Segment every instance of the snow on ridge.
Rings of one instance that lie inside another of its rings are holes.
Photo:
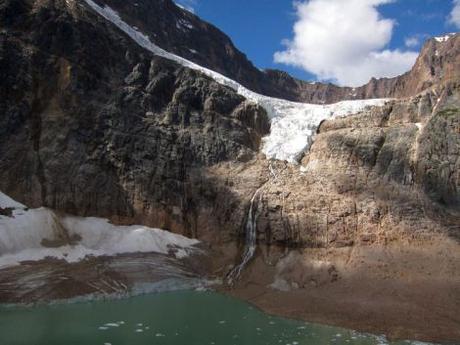
[[[270,159],[285,160],[292,163],[297,163],[303,152],[305,152],[313,142],[313,138],[320,123],[324,120],[340,116],[344,116],[359,112],[370,106],[383,106],[390,99],[381,99],[346,101],[330,105],[319,105],[300,103],[269,97],[255,93],[233,80],[209,69],[166,51],[156,45],[144,34],[121,19],[117,12],[106,5],[102,7],[91,0],[84,0],[88,5],[101,16],[115,25],[142,47],[159,56],[176,62],[183,66],[200,72],[212,78],[217,82],[234,90],[240,95],[264,108],[267,112],[271,120],[271,133],[263,141],[262,152]]]
[[[68,262],[77,262],[88,256],[112,256],[125,253],[154,253],[167,254],[172,250],[177,258],[185,257],[195,250],[194,246],[200,241],[166,231],[138,225],[130,226],[117,226],[109,223],[108,219],[67,216],[59,217],[51,209],[41,208],[28,210],[23,206],[0,192],[1,201],[7,200],[9,207],[16,206],[11,217],[5,216],[0,216],[0,267],[12,266],[23,261],[35,261],[51,257],[64,260]],[[43,241],[59,243],[66,236],[75,239],[75,244],[67,244],[57,247],[45,247]]]
[[[185,6],[176,1],[174,2],[176,6],[185,11],[189,12],[193,14],[195,14],[195,13],[194,9],[190,6]]]
[[[435,40],[440,43],[443,43],[447,41],[455,35],[457,33],[449,33],[449,34],[442,36],[434,37]]]

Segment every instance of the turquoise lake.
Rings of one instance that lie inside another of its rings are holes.
[[[60,304],[30,308],[0,307],[0,345],[7,345],[179,345],[311,345],[333,344],[338,345],[374,345],[387,343],[384,338],[332,327],[317,325],[270,316],[243,302],[217,293],[187,291],[148,295],[121,300],[68,304]],[[411,344],[405,341],[388,344]]]

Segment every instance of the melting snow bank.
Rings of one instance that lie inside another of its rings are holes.
[[[77,262],[88,256],[110,256],[127,253],[149,253],[153,252],[163,254],[174,252],[177,258],[182,258],[197,249],[193,248],[199,241],[191,239],[162,230],[141,226],[116,226],[101,218],[87,218],[67,216],[59,217],[52,210],[44,208],[26,210],[24,205],[19,204],[4,194],[0,192],[0,208],[13,208],[11,216],[0,216],[0,267],[15,265],[22,261],[30,260],[35,261],[50,257],[66,260],[68,262]]]
[[[116,12],[106,5],[102,7],[91,0],[84,0],[88,5],[100,15],[123,31],[138,44],[154,54],[174,61],[188,68],[199,71],[221,84],[231,88],[247,99],[258,104],[266,109],[272,121],[271,132],[264,140],[263,153],[270,159],[285,160],[295,164],[304,151],[308,149],[312,142],[318,126],[324,120],[340,116],[349,115],[363,110],[369,106],[383,106],[389,99],[347,101],[329,105],[316,105],[292,102],[261,95],[249,90],[240,84],[220,74],[162,49],[150,41],[149,37],[140,32],[135,28],[124,22]]]

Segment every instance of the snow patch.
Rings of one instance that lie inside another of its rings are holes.
[[[231,88],[247,99],[263,107],[267,112],[272,122],[270,135],[264,139],[262,151],[269,159],[285,160],[292,163],[297,163],[303,152],[309,148],[319,125],[323,120],[355,113],[363,110],[369,106],[383,106],[389,99],[348,101],[330,105],[317,105],[293,102],[269,97],[255,93],[236,82],[216,72],[201,66],[164,50],[150,41],[149,37],[123,21],[116,11],[107,6],[102,7],[91,0],[84,0],[88,5],[101,16],[112,23],[133,39],[136,43],[154,54],[176,62],[183,66],[200,72],[210,77],[220,84]]]
[[[181,9],[185,11],[189,12],[193,14],[195,13],[194,9],[190,6],[186,6],[181,4],[177,2],[175,2],[175,5]]]
[[[2,209],[9,208],[22,208],[22,209],[26,208],[26,206],[14,200],[8,196],[1,192],[0,193],[0,208],[4,208]]]
[[[24,205],[19,204],[4,194],[0,193],[2,205],[16,206],[12,213],[12,217],[0,216],[0,267],[15,265],[23,261],[37,261],[49,257],[66,260],[68,262],[77,262],[88,256],[111,256],[124,253],[156,253],[167,254],[175,251],[177,259],[185,257],[195,250],[194,247],[199,241],[166,231],[137,225],[131,226],[117,226],[110,223],[107,219],[66,216],[59,217],[52,210],[45,208],[26,210]]]
[[[448,34],[443,36],[435,37],[434,38],[437,42],[442,43],[446,42],[456,34],[454,33],[450,33]]]
[[[194,27],[191,23],[186,20],[183,19],[179,19],[176,24],[176,26],[177,28],[182,30],[185,29],[192,30]]]

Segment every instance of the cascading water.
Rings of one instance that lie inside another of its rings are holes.
[[[247,220],[245,224],[245,249],[242,258],[241,263],[232,269],[227,276],[227,281],[231,286],[234,281],[238,279],[242,271],[247,264],[253,257],[255,253],[256,248],[257,236],[257,229],[258,207],[262,197],[261,191],[264,185],[257,189],[252,198],[250,204]]]

